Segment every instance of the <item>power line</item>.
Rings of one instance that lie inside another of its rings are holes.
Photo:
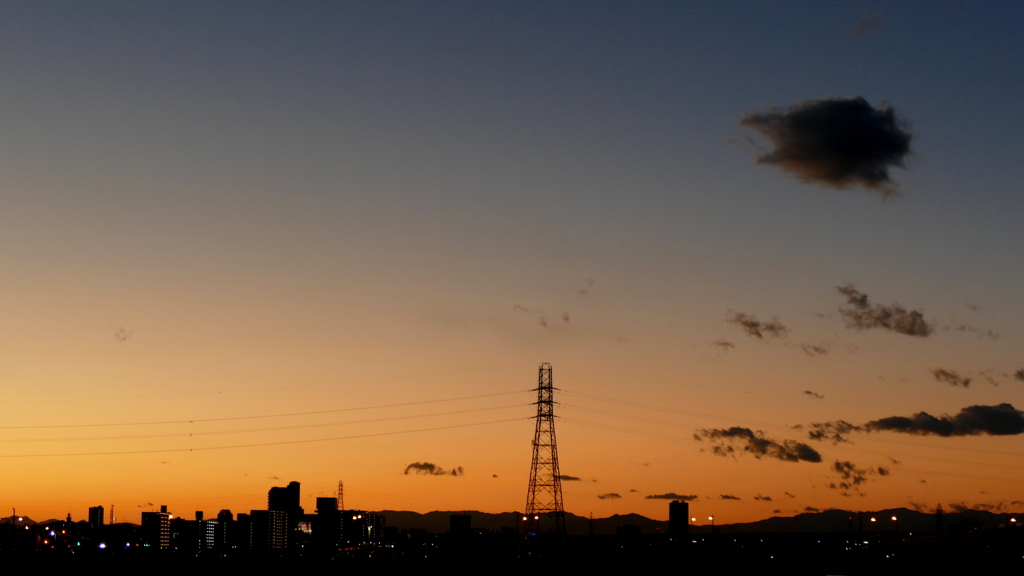
[[[313,411],[241,416],[214,418],[192,419],[157,421],[140,421],[132,422],[110,423],[68,424],[50,425],[0,426],[0,430],[39,429],[74,428],[133,426],[168,425],[247,420],[299,416],[366,410],[401,407],[481,398],[524,393],[532,390],[525,389],[512,391],[451,398],[359,407],[343,408]]]
[[[213,394],[220,395],[226,394],[247,393],[278,390],[293,390],[308,388],[334,387],[348,385],[415,379],[421,379],[471,373],[501,371],[522,368],[517,366],[505,366],[507,367],[482,368],[408,375],[370,378],[361,378],[342,380],[318,384],[295,384],[255,387],[245,387],[229,389],[213,389],[194,391],[157,394],[115,395],[101,396],[45,398],[33,400],[10,400],[0,403],[0,407],[18,404],[39,403],[52,404],[58,402],[79,402],[84,399],[97,400],[155,398],[184,396],[192,396]]]
[[[144,450],[96,452],[45,454],[10,454],[0,455],[0,458],[58,457],[82,456],[119,455],[183,452],[193,452],[219,450],[299,444],[386,436],[408,434],[495,424],[533,419],[530,416],[510,419],[418,429],[323,438],[231,445],[190,448],[179,448]]]
[[[518,408],[532,405],[528,404],[513,404],[493,407],[401,416],[387,417],[339,422],[324,423],[258,428],[200,432],[185,432],[158,434],[124,435],[89,437],[44,438],[12,439],[0,439],[0,443],[60,442],[82,441],[117,440],[186,437],[235,434],[271,431],[325,427],[371,423],[398,420],[433,417],[512,408]]]

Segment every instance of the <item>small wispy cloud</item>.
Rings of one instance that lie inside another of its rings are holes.
[[[784,336],[788,332],[788,328],[784,325],[775,317],[768,321],[763,321],[759,320],[754,316],[746,313],[730,311],[730,316],[727,320],[727,322],[740,326],[747,335],[761,339],[766,337],[771,338]]]
[[[458,477],[464,475],[464,469],[460,466],[450,469],[446,469],[429,462],[415,462],[408,465],[404,471],[404,475],[416,474],[417,475],[442,476],[453,476]]]
[[[829,350],[827,347],[819,345],[814,345],[805,343],[800,346],[801,350],[807,355],[811,357],[824,356],[828,354]]]
[[[698,499],[698,495],[682,495],[672,492],[661,494],[654,494],[645,496],[645,499],[660,500],[677,500],[689,502]]]
[[[719,339],[711,343],[711,345],[715,346],[726,352],[732,349],[736,346],[733,342],[723,339]]]
[[[931,373],[936,381],[946,383],[956,387],[962,387],[966,388],[970,386],[971,382],[971,378],[960,376],[957,372],[940,368],[931,370]]]
[[[858,291],[852,284],[837,287],[837,291],[847,299],[847,305],[839,310],[849,328],[860,330],[873,329],[882,329],[910,336],[928,337],[932,332],[934,327],[925,320],[921,311],[917,310],[908,310],[897,303],[886,306],[878,304],[870,305],[867,294]]]

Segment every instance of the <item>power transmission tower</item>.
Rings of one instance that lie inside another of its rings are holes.
[[[565,535],[565,521],[554,422],[554,412],[552,368],[551,363],[542,363],[539,369],[537,411],[535,436],[533,442],[533,453],[525,516],[523,525],[526,535],[545,534]]]

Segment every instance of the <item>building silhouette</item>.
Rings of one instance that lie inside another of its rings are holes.
[[[674,500],[669,505],[669,534],[672,536],[684,536],[689,534],[689,524],[690,520],[688,503],[680,500]]]
[[[88,523],[91,530],[96,531],[100,530],[104,525],[104,506],[96,506],[94,507],[90,507],[88,513]]]
[[[170,548],[171,542],[171,516],[167,511],[167,506],[163,505],[160,512],[143,512],[141,520],[142,540],[145,546],[162,549],[166,549]]]
[[[295,546],[299,540],[297,532],[299,523],[302,519],[304,511],[300,504],[300,482],[292,481],[285,487],[272,487],[268,492],[268,511],[283,512],[284,534],[284,547],[290,548]],[[254,523],[254,529],[258,526]]]

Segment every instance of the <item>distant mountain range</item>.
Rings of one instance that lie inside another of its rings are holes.
[[[903,508],[858,512],[838,510],[804,513],[790,517],[774,517],[754,522],[717,525],[722,533],[844,532],[849,531],[890,532],[896,530],[896,523],[892,521],[892,516],[897,516],[899,532],[934,532],[936,527],[936,515]],[[474,511],[451,512],[447,511],[436,511],[424,514],[414,512],[385,510],[374,513],[385,516],[385,524],[400,530],[421,529],[434,533],[448,532],[452,513],[471,515],[473,528],[496,530],[516,527],[517,513],[492,514]],[[590,519],[567,512],[566,516],[567,532],[572,535],[614,535],[618,526],[626,525],[638,526],[643,534],[667,534],[669,525],[667,521],[654,520],[637,514],[615,515],[610,517]],[[1024,514],[998,513],[969,510],[961,512],[944,513],[944,522],[947,530],[974,528],[985,529],[1006,525],[1012,518],[1017,517],[1024,521]],[[710,533],[710,526],[699,525],[690,528],[693,534]]]
[[[748,523],[726,524],[715,526],[723,533],[845,532],[849,530],[873,532],[891,532],[897,528],[891,517],[897,516],[899,532],[934,532],[936,524],[935,515],[902,508],[865,512],[838,510],[804,513],[790,517],[775,517]],[[518,513],[511,512],[494,514],[475,511],[435,511],[424,514],[415,512],[386,510],[372,513],[383,515],[387,526],[401,530],[422,529],[432,533],[442,534],[450,530],[450,515],[464,514],[472,516],[472,527],[477,529],[500,530],[504,528],[516,529]],[[669,525],[667,521],[654,520],[637,514],[615,515],[605,518],[588,519],[568,512],[566,516],[567,532],[572,535],[613,535],[619,526],[630,525],[639,527],[642,534],[667,534]],[[985,511],[967,510],[960,512],[947,512],[944,516],[945,528],[950,531],[975,528],[988,529],[1008,524],[1012,517],[1024,522],[1024,514],[996,513]],[[703,534],[711,532],[708,525],[691,526],[691,534]],[[33,525],[37,523],[22,515],[20,525]],[[0,518],[0,525],[13,523],[15,517]]]

